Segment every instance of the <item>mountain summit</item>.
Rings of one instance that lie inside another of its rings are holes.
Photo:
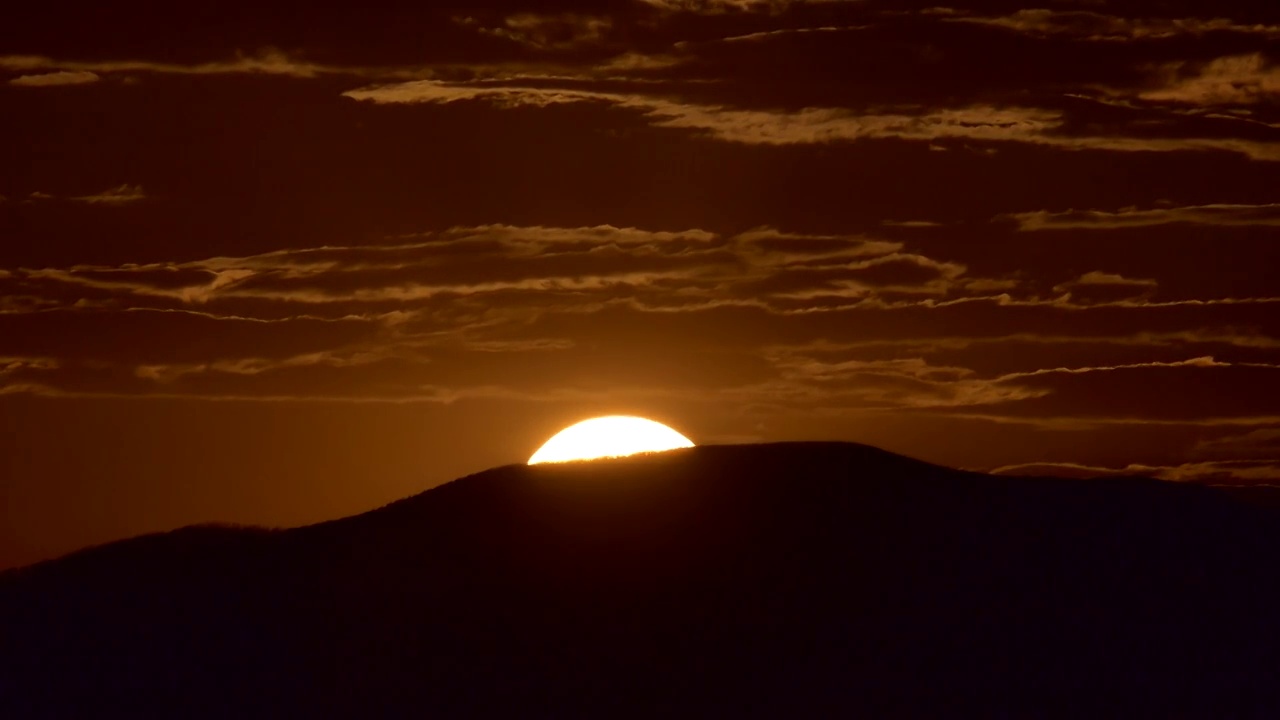
[[[646,710],[765,715],[842,711],[870,716],[1089,713],[1126,706],[1145,711],[1213,714],[1232,704],[1257,707],[1280,668],[1280,516],[1208,488],[1141,479],[1079,480],[1000,477],[954,471],[851,443],[789,443],[698,448],[607,461],[504,467],[470,476],[360,516],[284,531],[203,527],[123,541],[0,575],[0,716],[161,716],[468,716],[587,712],[601,717]]]

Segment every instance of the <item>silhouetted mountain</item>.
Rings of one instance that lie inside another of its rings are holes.
[[[0,576],[0,717],[154,714],[169,716],[518,716],[575,711],[602,717],[649,709],[671,714],[804,716],[834,710],[881,716],[1223,715],[1265,709],[1280,666],[1280,516],[1209,488],[1135,479],[1090,481],[997,477],[954,471],[853,444],[797,443],[753,446],[711,446],[644,457],[579,464],[505,467],[474,475],[363,515],[288,531],[203,527],[125,541]]]

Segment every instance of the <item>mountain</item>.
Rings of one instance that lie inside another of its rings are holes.
[[[286,531],[199,527],[120,542],[0,575],[0,717],[263,716],[297,717],[615,715],[634,712],[728,716],[806,716],[837,711],[864,717],[1110,715],[1222,715],[1275,709],[1266,693],[1280,675],[1280,515],[1206,487],[1129,478],[1092,481],[1002,477],[954,471],[851,443],[715,446],[591,463],[502,467],[465,478],[363,515]]]

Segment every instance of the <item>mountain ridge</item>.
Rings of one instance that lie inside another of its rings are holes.
[[[97,548],[0,576],[0,670],[23,681],[0,695],[0,706],[69,708],[89,701],[147,712],[243,716],[275,708],[324,716],[425,709],[444,715],[543,708],[612,712],[646,702],[692,703],[716,708],[835,709],[887,715],[1000,708],[1026,711],[1155,697],[1186,709],[1193,697],[1242,700],[1278,677],[1280,580],[1268,561],[1280,547],[1278,516],[1211,489],[1146,479],[1017,478],[951,470],[865,446],[842,443],[784,443],[752,446],[712,446],[597,462],[505,466],[477,473],[359,515],[288,530],[191,528]],[[146,687],[173,692],[149,698]]]

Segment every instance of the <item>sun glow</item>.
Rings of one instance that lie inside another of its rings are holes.
[[[695,446],[693,442],[669,427],[648,419],[629,416],[606,416],[583,421],[562,430],[545,443],[527,462],[531,464],[627,456],[647,452],[657,452]]]

